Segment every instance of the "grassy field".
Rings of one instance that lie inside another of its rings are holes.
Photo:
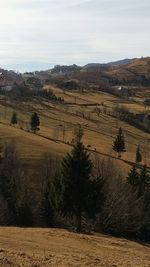
[[[117,105],[124,105],[134,112],[138,112],[144,109],[140,101],[127,101],[105,93],[89,92],[82,93],[76,92],[69,92],[64,94],[62,90],[52,87],[53,90],[56,95],[64,98],[66,104],[56,104],[45,101],[33,100],[29,102],[18,102],[1,99],[0,104],[0,131],[1,143],[9,140],[16,144],[17,149],[25,163],[32,165],[38,161],[45,153],[62,156],[72,149],[72,140],[74,136],[74,131],[78,124],[81,124],[84,131],[83,142],[93,157],[98,156],[106,158],[112,158],[117,166],[119,174],[123,174],[125,177],[135,160],[135,152],[138,144],[140,144],[143,157],[143,162],[150,166],[150,135],[124,122],[122,122],[105,113],[105,109],[110,110]],[[122,239],[95,234],[89,235],[78,234],[59,229],[34,229],[12,228],[0,228],[0,266],[7,267],[14,267],[75,266],[134,267],[150,267],[150,247],[142,245]],[[120,161],[116,154],[112,148],[113,141],[120,126],[123,128],[126,142],[127,151]],[[39,114],[41,123],[40,130],[34,135],[30,130],[30,116],[35,111]],[[16,111],[18,116],[18,125],[14,127],[10,125],[10,120],[13,111]],[[102,111],[99,115],[95,110],[98,106]]]
[[[103,267],[150,267],[150,247],[126,240],[97,234],[91,235],[87,235],[72,233],[65,230],[57,229],[34,229],[12,228],[0,228],[0,266],[7,267],[44,267],[52,266],[56,267],[71,266],[90,266],[94,267],[98,266]]]
[[[113,157],[123,170],[129,169],[129,165],[133,163],[135,159],[135,153],[137,145],[140,144],[143,156],[143,162],[150,166],[150,151],[149,147],[150,141],[150,135],[124,122],[122,122],[102,112],[98,115],[94,109],[98,107],[103,110],[105,109],[110,110],[117,105],[124,105],[133,111],[140,111],[145,108],[138,102],[122,100],[120,98],[101,92],[86,92],[82,93],[76,92],[69,92],[65,93],[60,89],[52,87],[52,89],[57,96],[61,96],[65,100],[65,104],[55,104],[48,102],[35,100],[31,102],[21,103],[14,101],[12,102],[1,100],[0,105],[0,135],[4,140],[13,139],[21,155],[25,160],[32,161],[38,159],[45,153],[64,155],[64,154],[71,150],[71,141],[74,137],[73,133],[79,122],[84,130],[84,136],[83,140],[85,145],[93,153],[107,157]],[[123,128],[126,141],[127,151],[123,156],[123,160],[121,161],[117,159],[117,155],[112,149],[112,144],[115,137],[120,126]],[[35,111],[39,114],[41,123],[40,130],[36,135],[29,132],[29,123],[31,114]],[[19,125],[15,127],[10,126],[10,120],[13,110],[17,112],[19,120]]]

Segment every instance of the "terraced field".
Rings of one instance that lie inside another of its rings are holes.
[[[135,161],[135,153],[137,145],[140,144],[143,156],[143,162],[150,165],[150,135],[136,128],[109,115],[109,111],[118,104],[126,106],[133,111],[144,109],[140,102],[122,100],[112,95],[100,92],[86,92],[82,93],[76,92],[69,92],[65,93],[60,89],[52,87],[55,94],[64,98],[65,102],[64,104],[56,104],[46,101],[37,100],[21,103],[14,101],[12,102],[1,100],[0,105],[0,135],[4,140],[13,139],[22,157],[26,160],[30,161],[38,159],[44,153],[56,154],[63,155],[71,149],[74,130],[78,124],[81,124],[84,131],[84,143],[91,152],[91,153],[114,158],[118,164],[124,170],[128,170],[129,166]],[[122,160],[118,160],[116,154],[112,149],[112,144],[117,132],[119,126],[123,127],[126,141],[127,152],[123,155]],[[41,123],[40,130],[36,135],[29,131],[30,125],[29,125],[31,113],[35,111],[39,114]],[[10,121],[11,115],[14,110],[18,113],[18,126],[14,127],[10,126]],[[100,114],[97,113],[97,108],[100,108]]]

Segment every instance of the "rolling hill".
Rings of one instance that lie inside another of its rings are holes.
[[[8,101],[1,101],[0,106],[1,121],[0,126],[0,135],[3,140],[13,139],[23,159],[29,162],[37,160],[45,153],[61,155],[62,156],[70,150],[72,146],[71,141],[73,137],[74,128],[80,123],[84,130],[84,143],[87,148],[93,155],[96,154],[103,157],[110,157],[117,161],[123,170],[128,169],[135,159],[135,153],[137,145],[140,144],[143,156],[143,162],[147,162],[148,166],[150,163],[150,152],[148,144],[150,139],[149,134],[142,131],[105,113],[107,109],[107,113],[119,104],[120,105],[128,108],[134,112],[144,111],[144,106],[139,102],[127,101],[103,92],[65,92],[62,90],[55,87],[49,87],[54,91],[57,96],[64,98],[66,104],[57,104],[44,100],[33,100],[28,102]],[[127,152],[123,156],[122,160],[118,160],[116,154],[112,149],[113,141],[117,133],[119,125],[123,128],[126,140]],[[39,115],[41,120],[40,131],[35,135],[29,131],[30,126],[29,124],[31,115],[35,110]],[[18,126],[14,127],[10,126],[10,119],[13,111],[16,111],[18,115]],[[98,106],[101,110],[100,114],[97,114],[96,109]]]
[[[92,159],[99,157],[106,159],[112,159],[121,177],[126,178],[128,173],[135,161],[135,153],[138,145],[140,145],[142,156],[142,164],[146,164],[150,168],[150,134],[112,115],[112,111],[117,107],[123,107],[136,114],[145,112],[145,108],[143,102],[145,95],[138,92],[138,96],[131,98],[123,98],[101,91],[88,90],[80,91],[75,90],[67,91],[59,88],[55,85],[45,85],[44,90],[52,90],[54,94],[65,101],[56,102],[39,97],[32,97],[26,101],[15,98],[11,99],[5,95],[1,95],[0,100],[0,138],[1,144],[10,140],[14,143],[24,163],[29,167],[33,168],[45,154],[49,154],[62,157],[72,149],[75,128],[80,124],[84,131],[83,143],[91,155]],[[79,234],[60,229],[18,228],[4,227],[0,229],[0,266],[9,267],[7,266],[17,267],[22,266],[26,267],[63,266],[78,266],[131,267],[149,267],[150,259],[150,247],[123,239],[97,234],[87,235]],[[147,71],[149,59],[141,59],[140,62],[136,60],[123,67],[116,67],[112,70],[112,75],[127,75],[130,80],[128,72],[135,76],[135,70],[144,75],[148,75]],[[122,127],[125,138],[127,151],[120,160],[113,150],[112,145],[118,131],[118,127]],[[37,112],[40,118],[40,130],[35,134],[30,131],[30,119],[33,112]],[[17,113],[18,123],[15,127],[10,125],[11,116],[14,111]],[[147,106],[147,113],[150,109]],[[121,74],[120,70],[125,72]]]
[[[127,84],[134,83],[138,83],[142,82],[142,79],[145,79],[145,83],[147,79],[147,83],[148,82],[150,78],[150,57],[146,57],[148,58],[135,59],[133,60],[129,63],[128,64],[116,67],[115,67],[107,72],[108,75],[114,78],[117,78],[121,80],[125,80]]]

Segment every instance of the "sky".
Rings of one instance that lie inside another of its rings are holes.
[[[145,56],[150,56],[150,0],[71,0],[0,0],[0,67],[4,67],[10,69],[14,69],[18,71],[29,71],[37,69],[47,69],[57,64],[73,64],[84,65],[92,62],[104,63],[126,58],[131,58]]]

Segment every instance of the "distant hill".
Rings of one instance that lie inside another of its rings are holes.
[[[84,66],[81,70],[82,74],[74,75],[74,76],[77,80],[78,78],[83,81],[88,82],[100,84],[103,83],[107,85],[105,86],[112,85],[123,85],[134,86],[132,85],[139,86],[150,86],[150,57],[145,57],[143,58],[123,59],[123,60],[112,62],[106,64],[94,63],[90,63]]]
[[[137,85],[150,86],[150,57],[145,57],[142,58],[125,59],[104,64],[98,63],[89,63],[82,67],[75,64],[71,65],[55,65],[52,69],[48,69],[44,71],[37,71],[33,72],[37,77],[43,81],[47,80],[54,75],[56,77],[68,75],[68,79],[78,79],[84,82],[100,83],[102,82],[113,85]],[[0,68],[0,72],[2,72],[5,76],[8,81],[17,81],[22,79],[22,75],[18,73],[11,70],[10,71],[6,70]],[[97,76],[97,70],[99,74]]]
[[[20,73],[28,72],[32,72],[36,71],[47,70],[53,68],[54,64],[54,63],[49,62],[33,61],[28,61],[24,62],[8,64],[3,66],[4,69],[13,70],[17,72],[22,72]]]
[[[66,73],[71,72],[78,71],[82,69],[85,70],[89,70],[89,69],[93,70],[97,69],[110,68],[110,66],[118,66],[125,65],[130,63],[135,59],[122,59],[124,60],[114,61],[116,62],[104,63],[89,63],[84,66],[82,66],[82,67],[75,64],[71,65],[56,65],[53,69],[52,67],[51,72],[52,74],[57,73]]]
[[[84,66],[83,69],[94,69],[101,68],[105,67],[106,68],[110,66],[118,66],[125,65],[130,63],[135,59],[124,59],[122,60],[117,61],[106,63],[89,63]]]
[[[108,65],[108,64],[94,63],[89,63],[82,68],[84,69],[95,69],[103,67],[107,67]]]
[[[125,59],[112,62],[108,63],[108,65],[115,66],[119,66],[117,65],[123,66],[121,65],[126,65],[134,61],[135,59],[136,58],[132,59]]]
[[[139,84],[146,85],[150,85],[150,57],[144,57],[146,58],[135,59],[131,60],[128,64],[115,66],[112,66],[112,69],[108,70],[105,74],[106,74],[112,79],[116,79],[127,84],[136,84],[141,85]]]

